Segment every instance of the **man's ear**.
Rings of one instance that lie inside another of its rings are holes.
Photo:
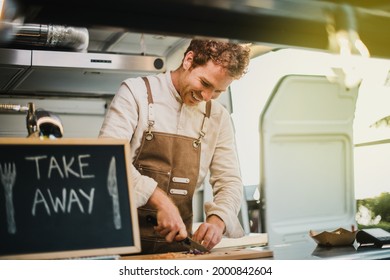
[[[185,70],[189,70],[191,67],[192,66],[194,53],[191,51],[189,51],[185,56],[183,60],[183,67]]]

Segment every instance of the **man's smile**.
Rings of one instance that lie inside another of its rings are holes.
[[[191,92],[193,99],[194,99],[199,102],[203,101],[203,98],[199,98],[193,91]]]

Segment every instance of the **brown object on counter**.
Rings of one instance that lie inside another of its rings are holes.
[[[315,240],[318,245],[327,247],[338,246],[347,246],[352,245],[355,240],[357,232],[354,226],[352,226],[352,231],[349,231],[343,228],[339,228],[333,231],[324,231],[320,233],[318,233],[312,230],[309,231],[309,235]]]

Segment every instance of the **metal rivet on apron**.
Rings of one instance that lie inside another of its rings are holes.
[[[146,133],[146,137],[145,135],[146,140],[148,140],[149,141],[153,139],[153,134],[151,133]]]
[[[198,148],[200,145],[200,141],[198,140],[194,140],[193,142],[193,146],[194,148]]]

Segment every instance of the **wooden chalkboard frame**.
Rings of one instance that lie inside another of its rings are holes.
[[[36,252],[24,252],[22,248],[16,253],[0,255],[0,259],[54,259],[92,257],[110,256],[139,253],[141,251],[139,227],[138,222],[137,210],[134,203],[134,198],[133,189],[131,186],[130,165],[131,167],[130,154],[130,148],[129,144],[126,140],[95,138],[87,139],[79,139],[75,138],[69,139],[57,139],[53,140],[47,139],[15,138],[0,138],[0,147],[6,145],[14,147],[21,147],[34,149],[39,145],[39,149],[43,149],[54,146],[56,147],[67,146],[84,149],[89,147],[96,149],[96,145],[105,149],[109,146],[117,149],[121,149],[119,153],[123,153],[123,159],[116,169],[121,170],[125,173],[125,181],[127,181],[127,190],[130,213],[120,213],[126,215],[122,218],[130,219],[128,226],[132,232],[128,236],[128,240],[123,241],[129,245],[102,246],[98,244],[92,248],[82,248],[61,250],[51,249],[47,251],[36,250]],[[111,236],[105,236],[104,241],[106,245],[110,237]],[[2,157],[5,158],[0,153],[0,163],[3,163]],[[1,184],[0,180],[0,192],[4,193]],[[125,238],[127,240],[127,234],[123,234]],[[3,164],[3,175],[5,169]],[[124,163],[124,166],[119,166]],[[126,185],[126,182],[121,186]],[[126,200],[126,198],[120,198]]]

